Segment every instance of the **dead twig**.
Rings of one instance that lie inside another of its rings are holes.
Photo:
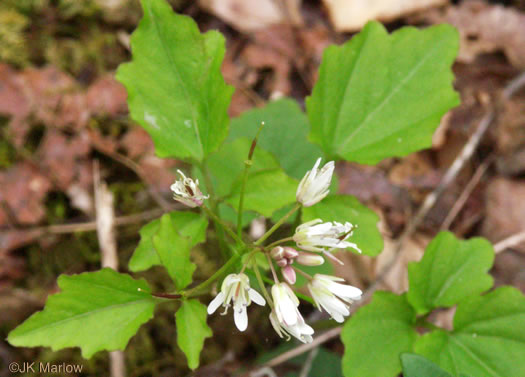
[[[447,230],[455,219],[463,207],[473,191],[493,161],[494,160],[493,156],[490,156],[479,166],[470,180],[454,204],[450,211],[447,215],[440,228],[442,230]]]
[[[340,335],[343,326],[339,326],[329,330],[318,336],[310,343],[303,344],[274,358],[269,361],[262,366],[264,367],[274,367],[303,353],[318,347],[320,345]]]
[[[102,268],[108,267],[118,271],[118,265],[117,244],[115,234],[115,224],[114,201],[113,194],[108,190],[107,185],[100,180],[100,173],[98,160],[94,160],[93,169],[96,218],[97,235],[102,256]],[[111,377],[126,377],[125,362],[125,356],[123,351],[113,351],[109,353],[110,359],[110,371]]]
[[[313,361],[317,355],[319,351],[319,350],[318,346],[310,351],[306,360],[303,367],[300,372],[299,377],[308,377],[310,371],[312,367]]]
[[[506,238],[496,243],[494,246],[495,253],[499,253],[505,250],[506,249],[516,246],[523,242],[525,242],[525,231],[524,231],[517,233]]]

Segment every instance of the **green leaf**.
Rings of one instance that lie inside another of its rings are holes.
[[[168,273],[174,282],[177,290],[182,290],[192,282],[192,276],[196,266],[190,259],[191,244],[189,239],[182,236],[177,232],[175,223],[169,214],[165,214],[161,218],[158,232],[153,237],[153,244],[162,265],[167,269]]]
[[[193,370],[197,368],[199,364],[199,356],[204,344],[205,339],[212,336],[212,331],[206,323],[207,316],[206,307],[197,300],[193,299],[183,301],[181,306],[175,314],[177,327],[177,343],[186,356],[188,361],[188,366]]]
[[[371,302],[360,309],[347,322],[344,326],[341,336],[345,349],[343,360],[343,372],[346,377],[393,377],[398,375],[401,370],[399,355],[405,352],[410,352],[417,337],[417,334],[413,327],[416,316],[414,311],[406,300],[405,295],[399,296],[389,292],[378,291],[374,294]]]
[[[244,209],[257,212],[267,217],[271,217],[274,212],[288,204],[293,203],[297,200],[295,196],[298,184],[296,180],[288,176],[279,168],[274,170],[262,171],[251,175],[246,184],[244,203]],[[240,183],[234,189],[232,195],[225,201],[234,207],[238,205],[240,193]]]
[[[438,307],[450,307],[470,296],[479,294],[489,289],[493,283],[492,277],[487,273],[493,264],[494,252],[492,245],[483,238],[475,238],[465,241],[457,239],[451,232],[440,232],[427,247],[423,258],[418,262],[410,263],[408,267],[409,283],[408,300],[420,315]]]
[[[161,261],[153,245],[153,237],[158,231],[160,227],[160,218],[152,221],[141,228],[140,233],[141,239],[129,263],[129,269],[134,272],[146,270],[155,265],[160,265]],[[206,231],[208,224],[207,219],[194,212],[184,211],[186,212],[171,212],[169,215],[176,231],[182,236],[188,239],[191,247],[193,247],[200,243],[204,242],[206,238]]]
[[[152,318],[156,301],[150,294],[150,290],[145,280],[135,280],[128,276],[107,268],[96,272],[88,272],[77,275],[61,275],[58,279],[59,293],[49,296],[44,310],[34,314],[9,334],[8,340],[11,345],[21,347],[50,346],[54,351],[69,347],[81,347],[83,358],[89,358],[100,350],[123,350],[131,337],[135,334],[140,326]]]
[[[223,198],[231,194],[235,187],[240,184],[245,165],[244,161],[248,158],[248,154],[251,146],[251,140],[244,138],[240,138],[231,143],[224,144],[220,150],[210,156],[207,162],[212,178],[212,182],[215,189],[215,194],[217,198]],[[250,177],[259,172],[267,170],[280,169],[279,163],[273,155],[261,148],[255,148],[252,159],[253,163],[248,172]],[[196,177],[200,179],[202,175],[197,172]],[[234,208],[238,208],[238,203],[235,203]]]
[[[297,179],[301,179],[307,171],[312,168],[317,158],[322,156],[321,150],[306,139],[309,129],[308,119],[294,100],[287,98],[283,98],[269,103],[262,108],[247,111],[231,121],[229,140],[233,140],[239,137],[246,137],[253,140],[262,121],[265,125],[258,139],[257,145],[270,152],[277,158],[281,166],[288,175]]]
[[[228,121],[227,110],[234,89],[224,83],[220,68],[225,51],[223,36],[217,30],[201,34],[196,23],[189,17],[174,13],[168,3],[163,0],[141,0],[144,16],[131,38],[133,57],[132,62],[119,66],[116,78],[126,86],[131,117],[149,133],[155,143],[157,155],[161,157],[173,157],[201,161],[211,152],[217,149],[228,135]]]
[[[440,330],[426,334],[416,342],[415,351],[436,363],[455,376],[461,373],[473,376],[505,377],[514,376],[525,376],[525,361],[523,357],[525,353],[525,298],[520,291],[512,287],[502,287],[483,296],[473,297],[459,304],[454,319],[454,331],[450,333]]]
[[[450,374],[443,370],[438,366],[425,358],[419,355],[409,353],[401,354],[401,360],[403,367],[403,377],[452,377]]]
[[[311,207],[304,208],[302,214],[302,221],[305,222],[319,218],[326,222],[328,221],[349,222],[358,226],[353,235],[348,241],[356,243],[365,255],[377,256],[383,249],[383,240],[377,226],[379,219],[377,214],[359,202],[356,197],[345,195],[334,195],[327,197],[315,205]]]
[[[321,147],[327,157],[343,159],[367,164],[375,164],[387,157],[402,156],[430,146],[433,132],[439,124],[442,116],[450,109],[459,104],[459,97],[452,87],[453,75],[450,68],[458,51],[458,33],[452,26],[444,24],[420,30],[412,27],[405,27],[389,35],[383,26],[376,22],[369,22],[360,33],[342,46],[331,46],[325,49],[318,79],[311,96],[305,102],[311,126],[310,139]]]

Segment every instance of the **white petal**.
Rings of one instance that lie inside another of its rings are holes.
[[[223,304],[225,296],[223,292],[220,292],[209,304],[207,308],[207,313],[210,315],[214,313],[217,309],[217,308]]]
[[[248,324],[248,320],[246,306],[243,306],[238,309],[234,310],[234,321],[236,326],[241,332],[246,330]]]
[[[250,288],[248,292],[250,299],[257,304],[261,306],[264,306],[266,303],[265,299],[255,290],[251,288]]]
[[[338,296],[342,298],[346,298],[354,300],[356,300],[360,299],[362,295],[362,291],[359,289],[355,287],[348,285],[334,283],[332,284],[331,284],[329,288],[331,292]]]

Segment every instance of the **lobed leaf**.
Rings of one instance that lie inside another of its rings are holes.
[[[90,358],[97,352],[103,350],[123,350],[131,337],[135,334],[140,326],[152,318],[156,301],[150,294],[150,290],[145,280],[135,280],[128,275],[122,274],[108,268],[93,272],[88,272],[76,275],[61,275],[58,279],[58,286],[62,291],[49,297],[43,310],[34,314],[9,334],[8,341],[14,346],[23,347],[50,346],[54,351],[69,347],[80,346],[83,358]]]
[[[418,263],[410,263],[408,267],[409,283],[408,300],[420,315],[438,307],[450,307],[471,296],[479,294],[489,289],[493,283],[493,278],[487,273],[493,264],[494,252],[492,245],[483,238],[475,238],[468,240],[459,240],[451,232],[440,232],[427,247],[423,257]]]
[[[366,164],[375,164],[387,157],[402,156],[430,146],[433,132],[439,124],[442,116],[450,109],[459,104],[459,97],[452,87],[453,75],[450,69],[458,50],[458,33],[452,26],[444,24],[420,30],[412,27],[405,27],[389,35],[383,26],[376,22],[369,22],[360,33],[342,46],[331,46],[325,49],[319,72],[319,78],[310,97],[305,102],[311,126],[310,139],[321,147],[328,159],[339,158]]]
[[[191,245],[190,240],[182,236],[177,232],[174,222],[169,214],[165,214],[160,219],[160,224],[158,232],[153,237],[153,244],[161,264],[167,269],[168,273],[174,282],[177,290],[182,290],[192,282],[192,276],[196,266],[190,259]]]
[[[473,376],[489,376],[494,377],[525,376],[525,361],[523,357],[525,353],[525,297],[520,291],[512,287],[502,287],[483,296],[473,297],[459,304],[454,319],[454,331],[450,333],[445,331],[439,330],[426,334],[415,343],[415,351],[436,363],[456,377],[462,373]]]
[[[177,343],[186,356],[188,361],[188,366],[193,370],[199,366],[199,356],[204,344],[205,339],[212,336],[212,331],[209,327],[206,322],[207,317],[206,306],[201,303],[198,300],[192,299],[183,301],[181,306],[175,314],[177,327]]]
[[[373,295],[372,300],[369,304],[359,309],[345,324],[341,335],[341,339],[345,347],[343,359],[343,373],[345,377],[396,377],[401,371],[400,354],[404,352],[410,352],[417,337],[413,324],[416,318],[416,314],[406,299],[406,295],[399,296],[389,292],[378,291]]]
[[[228,121],[227,111],[234,88],[225,84],[220,69],[225,50],[224,38],[219,32],[213,31],[201,34],[196,23],[189,17],[176,14],[165,0],[142,0],[143,17],[138,27],[131,37],[133,60],[120,66],[117,73],[117,79],[126,86],[128,94],[128,102],[132,119],[139,123],[151,136],[155,144],[157,155],[161,157],[171,157],[201,161],[210,153],[220,146],[228,134]]]
[[[129,262],[129,269],[134,272],[146,270],[155,265],[161,265],[161,261],[153,245],[153,237],[158,231],[160,227],[160,217],[143,226],[140,230],[141,239]],[[173,212],[169,213],[170,218],[175,230],[182,236],[188,239],[191,248],[205,241],[208,222],[206,218],[194,212],[185,211],[183,212]],[[176,248],[179,245],[171,245]]]

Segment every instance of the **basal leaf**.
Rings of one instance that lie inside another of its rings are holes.
[[[286,175],[282,169],[277,169],[262,171],[251,175],[246,184],[244,203],[244,209],[257,212],[269,218],[276,210],[296,201],[295,197],[298,181]],[[232,195],[226,199],[227,203],[234,207],[238,206],[241,185],[239,183],[233,190]]]
[[[196,268],[195,264],[191,262],[190,257],[191,245],[190,240],[180,235],[177,231],[174,222],[169,214],[165,214],[161,218],[158,232],[153,237],[153,244],[162,265],[167,269],[168,273],[174,282],[177,290],[181,290],[191,283],[193,273]]]
[[[343,373],[345,377],[395,377],[401,372],[400,353],[410,352],[417,337],[417,333],[412,326],[416,317],[415,313],[407,301],[405,295],[399,296],[392,293],[379,291],[375,293],[370,303],[357,311],[345,324],[341,335],[341,339],[345,347],[343,359]]]
[[[430,146],[432,135],[444,114],[459,103],[458,95],[452,88],[453,75],[450,68],[458,51],[458,32],[452,27],[445,24],[431,27],[421,30],[411,27],[405,27],[389,35],[383,26],[376,22],[369,22],[360,33],[342,46],[331,46],[325,49],[318,79],[311,96],[305,102],[311,126],[310,139],[321,147],[327,157],[343,159],[368,164],[374,164],[387,157],[402,156]]]
[[[403,368],[403,377],[452,377],[450,374],[443,370],[438,366],[422,356],[414,354],[409,353],[401,354],[401,360]]]
[[[416,342],[415,351],[433,361],[455,376],[463,373],[472,376],[506,377],[511,376],[525,376],[525,361],[523,357],[525,353],[525,298],[520,291],[512,287],[502,287],[483,296],[475,296],[459,304],[454,319],[454,331],[450,333],[439,330],[425,335]]]
[[[347,221],[357,226],[352,237],[348,240],[357,244],[364,254],[374,256],[378,255],[383,250],[383,240],[377,226],[379,219],[377,214],[359,202],[355,197],[347,195],[334,195],[327,197],[315,205],[311,207],[304,208],[302,214],[302,221],[305,222],[319,218],[325,221],[337,221],[343,223]]]
[[[205,339],[212,336],[212,331],[206,323],[207,316],[206,307],[197,300],[193,299],[183,301],[181,306],[176,313],[177,335],[177,343],[186,356],[188,361],[188,366],[193,370],[197,368],[199,364],[199,356],[204,344]]]
[[[278,160],[281,166],[288,175],[297,179],[301,179],[307,171],[311,169],[317,158],[322,156],[321,150],[306,139],[309,129],[308,119],[295,100],[284,98],[269,103],[264,107],[247,111],[231,121],[229,140],[234,140],[240,137],[245,137],[252,140],[257,133],[260,124],[264,121],[265,125],[258,139],[258,146],[272,153]]]
[[[489,289],[493,283],[492,277],[487,273],[493,264],[494,252],[491,243],[481,238],[475,238],[465,241],[457,239],[451,232],[442,232],[427,246],[423,258],[418,263],[410,263],[408,267],[409,283],[408,300],[420,315],[438,307],[450,307],[470,296],[479,294]]]
[[[158,231],[160,227],[160,218],[152,221],[141,228],[140,233],[141,239],[129,263],[130,270],[134,272],[146,270],[155,265],[160,265],[161,262],[153,244],[153,237]],[[171,212],[169,215],[176,231],[183,237],[188,239],[191,247],[196,245],[205,241],[208,222],[206,218],[194,212],[185,211],[183,212]]]
[[[20,347],[50,346],[54,351],[68,347],[80,347],[84,358],[89,358],[95,353],[102,350],[123,350],[131,337],[135,334],[140,326],[152,318],[156,301],[150,294],[150,289],[144,280],[134,280],[128,275],[122,274],[106,268],[96,272],[89,272],[76,275],[61,275],[58,279],[59,293],[49,296],[44,310],[34,314],[9,334],[8,339],[10,344]]]
[[[234,89],[225,84],[220,69],[225,50],[224,39],[220,33],[213,30],[201,35],[195,22],[189,17],[176,14],[165,0],[141,0],[144,16],[131,38],[133,61],[120,66],[116,78],[126,86],[131,117],[149,133],[155,144],[157,155],[161,157],[173,157],[201,161],[211,152],[217,149],[228,135],[228,121],[227,110]]]

